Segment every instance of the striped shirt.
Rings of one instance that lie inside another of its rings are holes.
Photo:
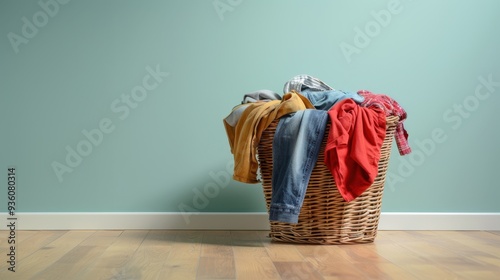
[[[309,89],[313,91],[321,91],[332,90],[334,89],[322,81],[314,77],[307,75],[297,75],[285,83],[283,91],[285,94],[293,90],[297,91],[300,94],[302,90]]]

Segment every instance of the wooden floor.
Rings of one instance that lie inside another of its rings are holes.
[[[16,272],[8,272],[8,232],[0,230],[0,279],[164,279],[250,279],[254,280],[275,279],[445,279],[500,279],[500,232],[470,231],[380,231],[374,243],[357,245],[296,245],[271,242],[264,231],[127,231],[17,231],[16,236]]]

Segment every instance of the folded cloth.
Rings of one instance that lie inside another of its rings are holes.
[[[331,121],[331,125],[325,149],[325,163],[332,174],[338,189],[344,200],[348,202],[353,200],[360,195],[371,186],[378,173],[378,163],[380,159],[381,148],[386,132],[386,118],[385,113],[382,109],[375,107],[362,107],[357,104],[351,99],[346,99],[337,103],[328,113]]]
[[[297,75],[292,78],[287,82],[285,83],[283,91],[285,93],[295,90],[296,92],[300,93],[304,90],[309,89],[313,91],[333,90],[334,89],[322,81],[314,77],[307,75]]]

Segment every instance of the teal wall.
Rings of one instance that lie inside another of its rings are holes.
[[[426,212],[500,212],[500,187],[498,182],[500,78],[500,1],[425,1],[395,0],[373,1],[245,1],[241,0],[173,1],[78,1],[0,1],[0,158],[0,211],[7,211],[7,166],[16,166],[18,183],[17,198],[19,212],[193,211],[210,212],[241,212],[266,211],[260,185],[248,185],[229,180],[232,160],[222,120],[247,92],[268,88],[280,93],[285,82],[296,74],[310,74],[339,89],[350,90],[367,89],[392,96],[408,111],[407,125],[414,154],[401,158],[395,149],[391,161],[383,204],[383,211]],[[90,133],[93,143],[86,139]]]

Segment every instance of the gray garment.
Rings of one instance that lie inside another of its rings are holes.
[[[245,110],[250,104],[251,103],[246,103],[248,104],[242,104],[237,106],[233,108],[232,112],[225,118],[225,120],[230,126],[235,127],[235,126],[243,113]]]
[[[281,96],[274,92],[270,90],[263,89],[253,92],[245,94],[243,100],[240,105],[235,106],[230,114],[224,119],[230,126],[234,127],[247,107],[252,103],[259,102],[265,102],[273,100],[282,100]]]
[[[321,91],[332,90],[334,89],[322,81],[314,77],[307,75],[297,75],[285,83],[283,91],[285,94],[293,90],[294,90],[300,93],[304,90],[308,89],[312,91]]]
[[[250,103],[259,101],[280,100],[281,100],[281,96],[274,92],[270,90],[262,89],[264,90],[259,90],[254,92],[245,94],[243,99],[242,104],[246,103]]]

